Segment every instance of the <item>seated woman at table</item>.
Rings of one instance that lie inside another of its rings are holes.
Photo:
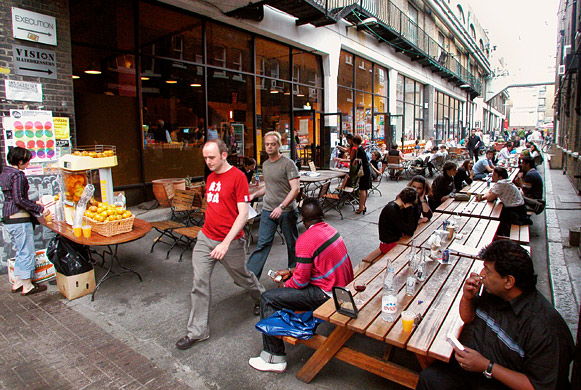
[[[376,181],[378,178],[382,173],[383,164],[381,160],[381,153],[378,151],[374,151],[372,154],[372,158],[370,162],[371,173],[371,177],[373,181]]]
[[[532,157],[535,161],[535,165],[540,165],[544,160],[541,151],[540,151],[535,143],[531,143],[530,148],[529,146],[530,157]]]
[[[454,184],[454,177],[457,172],[457,164],[448,160],[443,166],[442,173],[435,178],[432,184],[432,193],[429,197],[429,205],[432,210],[434,210],[444,202],[451,197],[455,189]]]
[[[478,201],[485,200],[489,202],[493,202],[497,199],[501,200],[503,204],[503,208],[500,215],[500,224],[497,234],[503,236],[510,236],[510,229],[512,224],[519,225],[532,225],[532,220],[528,217],[526,208],[522,194],[516,185],[509,180],[507,171],[503,168],[496,167],[493,172],[492,181],[496,184],[484,195],[477,195],[476,200]]]
[[[15,250],[14,283],[11,289],[12,293],[20,292],[24,296],[47,290],[47,285],[37,285],[31,282],[35,272],[35,262],[36,254],[34,240],[34,230],[33,221],[37,221],[35,216],[49,213],[43,206],[28,199],[29,184],[23,171],[29,166],[32,154],[29,150],[19,147],[14,147],[8,152],[7,160],[10,165],[3,168],[0,178],[0,186],[4,194],[3,213],[3,224],[10,237],[11,242]]]
[[[417,191],[418,197],[416,204],[414,206],[416,218],[418,221],[418,223],[423,223],[428,222],[431,218],[433,214],[428,203],[427,197],[431,194],[432,189],[430,184],[425,177],[420,175],[415,175],[406,186],[414,188]]]
[[[244,168],[243,172],[244,172],[247,179],[247,182],[250,184],[255,175],[256,164],[257,164],[255,159],[253,158],[245,158],[244,163]]]
[[[454,177],[454,183],[456,192],[460,192],[465,185],[470,185],[473,180],[473,169],[474,164],[472,159],[466,159],[458,169],[457,173]]]
[[[395,200],[388,203],[383,209],[379,218],[378,228],[379,232],[380,246],[362,260],[366,262],[371,262],[378,257],[390,251],[404,235],[409,236],[413,235],[418,224],[414,206],[418,198],[418,192],[412,187],[405,187],[397,196]]]

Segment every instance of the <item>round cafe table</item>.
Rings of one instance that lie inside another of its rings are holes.
[[[101,235],[92,231],[91,238],[75,237],[73,233],[72,227],[63,221],[54,221],[48,225],[44,217],[38,218],[40,224],[48,228],[59,235],[75,243],[89,246],[91,251],[102,258],[101,267],[106,268],[106,272],[98,282],[91,296],[91,301],[94,301],[95,294],[103,282],[115,276],[119,276],[125,273],[133,273],[142,281],[141,276],[135,271],[123,265],[117,254],[118,247],[119,245],[137,240],[145,236],[152,228],[149,222],[135,218],[133,225],[133,229],[129,232],[107,237]],[[113,268],[115,262],[122,270],[117,272]],[[97,252],[94,247],[100,247],[105,247],[101,253]],[[108,266],[104,265],[109,262]]]

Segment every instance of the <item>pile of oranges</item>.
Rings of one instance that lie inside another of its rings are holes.
[[[91,205],[85,212],[84,215],[89,218],[99,222],[113,221],[125,219],[130,218],[132,215],[131,211],[125,209],[114,205],[110,205],[105,202],[99,202],[95,205]]]
[[[115,154],[113,150],[105,150],[102,152],[88,151],[81,150],[73,152],[73,155],[78,156],[86,156],[94,158],[98,158],[111,157]]]

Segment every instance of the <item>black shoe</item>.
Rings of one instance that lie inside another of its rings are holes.
[[[178,349],[185,350],[191,348],[195,343],[203,341],[209,338],[209,337],[204,338],[200,339],[191,338],[187,335],[180,339],[176,342],[176,346]]]
[[[253,309],[253,313],[255,316],[259,316],[260,314],[260,304],[256,303],[258,304],[255,304]]]

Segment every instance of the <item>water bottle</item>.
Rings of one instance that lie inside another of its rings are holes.
[[[421,282],[425,280],[426,278],[425,271],[426,273],[426,258],[425,249],[423,248],[422,247],[420,257],[417,266],[417,280]]]
[[[260,184],[260,177],[258,173],[258,171],[255,176],[255,180],[256,186],[259,186]]]
[[[397,295],[394,286],[394,280],[395,274],[393,265],[390,262],[387,269],[386,275],[384,281],[382,300],[382,308],[381,317],[384,321],[391,322],[396,321],[397,317]]]

